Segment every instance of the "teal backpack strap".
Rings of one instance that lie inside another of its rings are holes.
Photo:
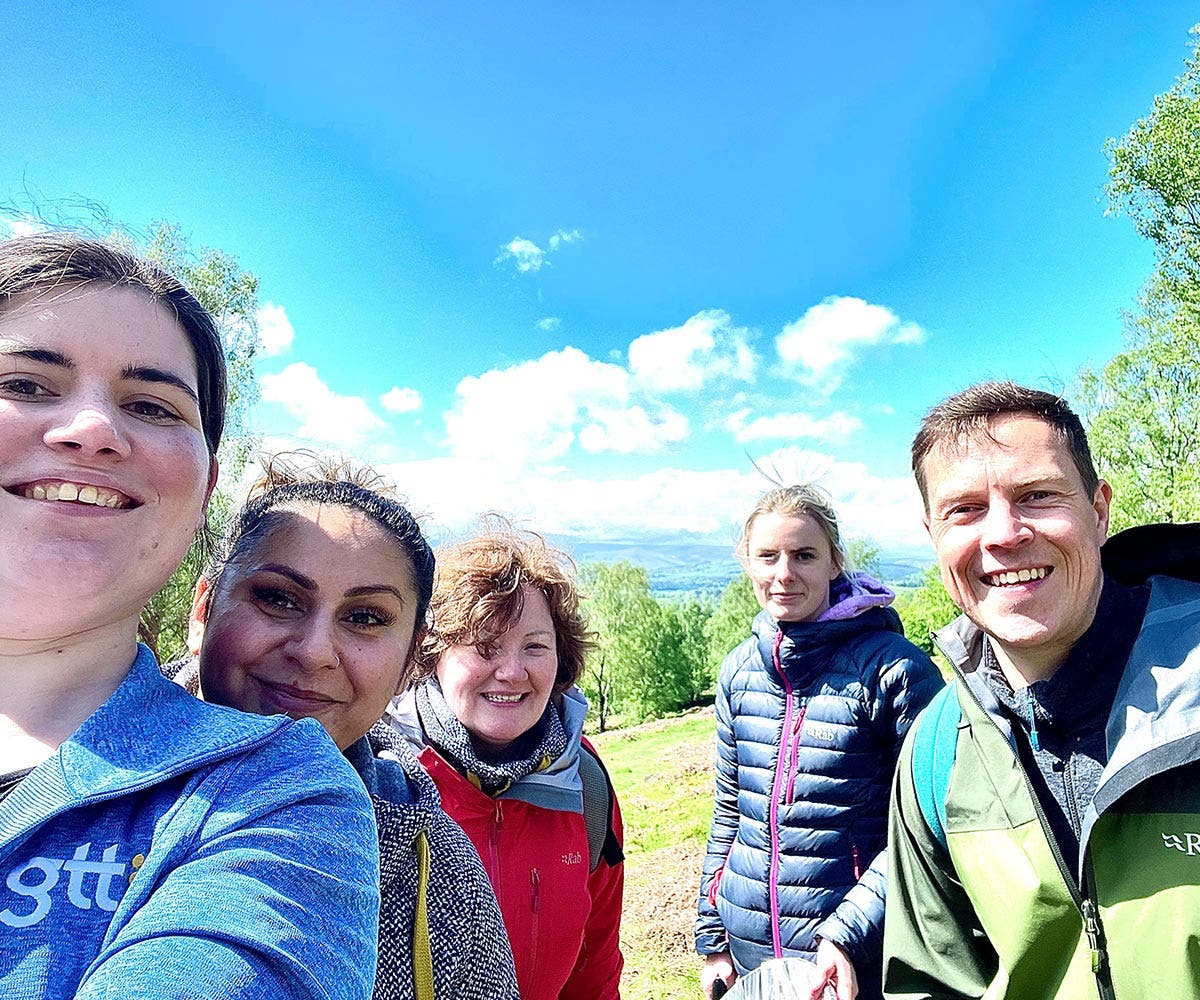
[[[917,721],[912,754],[912,774],[918,802],[927,825],[937,841],[946,849],[946,799],[950,776],[956,756],[958,728],[961,712],[955,683],[949,683],[935,696]]]
[[[603,857],[613,866],[624,861],[623,852],[611,825],[613,791],[609,778],[597,754],[586,744],[581,744],[579,756],[579,773],[582,781],[584,816],[589,848],[589,871],[595,871]]]

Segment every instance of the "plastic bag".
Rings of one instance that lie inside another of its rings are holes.
[[[792,957],[768,960],[756,969],[738,978],[733,987],[723,995],[725,1000],[808,1000],[811,994],[810,982],[816,974],[816,968],[813,963],[805,959]],[[832,985],[827,985],[821,1000],[836,1000],[836,993]]]

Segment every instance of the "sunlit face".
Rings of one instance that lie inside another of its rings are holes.
[[[182,560],[200,522],[217,470],[206,448],[197,398],[197,364],[187,336],[173,315],[142,291],[93,285],[18,296],[0,311],[0,577],[0,636],[26,638],[99,627],[135,617]]]
[[[841,568],[826,534],[815,519],[801,515],[764,513],[755,518],[749,530],[746,558],[746,568],[759,604],[777,621],[806,621],[816,618],[830,607],[830,582],[838,576]]]
[[[413,648],[417,595],[410,561],[387,530],[363,514],[335,506],[317,506],[286,513],[255,547],[227,567],[214,591],[199,596],[192,616],[203,622],[200,650],[201,689],[204,700],[258,714],[317,718],[342,750],[363,736],[382,715],[401,682]]]
[[[1094,496],[1088,496],[1068,448],[1048,423],[1030,415],[1006,415],[991,421],[991,437],[969,440],[963,448],[934,448],[923,461],[928,493],[927,525],[949,595],[968,617],[992,637],[999,653],[1020,670],[1028,664],[1039,676],[1058,666],[1092,621],[1102,585],[1100,548],[1106,536],[1111,489],[1103,482]]]
[[[556,637],[548,601],[540,591],[526,588],[522,615],[497,641],[487,657],[474,646],[451,646],[442,653],[437,663],[436,674],[448,706],[478,744],[491,751],[500,751],[539,723],[554,688],[558,663]]]

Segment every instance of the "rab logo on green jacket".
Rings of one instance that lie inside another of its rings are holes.
[[[36,925],[48,915],[55,902],[64,899],[78,910],[90,910],[94,906],[100,910],[110,912],[115,910],[130,881],[144,860],[144,855],[138,854],[128,864],[117,861],[118,845],[114,844],[104,850],[99,860],[89,860],[91,842],[76,847],[72,859],[59,859],[37,856],[8,872],[5,884],[10,892],[33,902],[11,903],[0,912],[0,924],[20,928]],[[59,885],[67,874],[65,890]]]
[[[1165,833],[1161,834],[1165,846],[1190,856],[1200,854],[1200,833],[1189,832],[1183,834],[1182,838],[1177,835]]]

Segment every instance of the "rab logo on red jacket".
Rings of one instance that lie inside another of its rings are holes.
[[[564,865],[574,865],[582,863],[582,854],[578,852],[569,852],[561,856],[561,860]]]

